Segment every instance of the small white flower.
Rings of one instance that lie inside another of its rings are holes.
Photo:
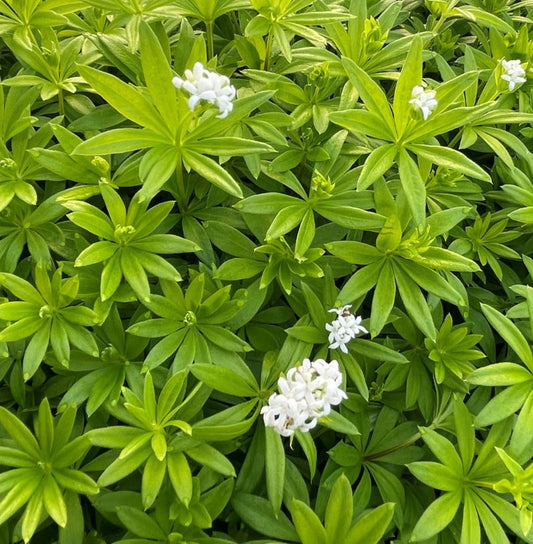
[[[324,325],[329,334],[328,339],[330,343],[329,348],[334,349],[340,348],[343,353],[349,353],[346,344],[359,333],[368,333],[365,327],[361,326],[362,321],[362,317],[353,315],[349,310],[352,305],[346,305],[339,309],[331,309],[329,312],[337,313],[337,318],[329,324]]]
[[[436,92],[432,90],[425,90],[422,86],[418,85],[413,88],[412,93],[412,99],[408,102],[417,107],[422,113],[424,121],[426,120],[432,112],[437,106],[438,102],[436,98]]]
[[[316,401],[320,401],[322,405],[320,413],[314,413],[318,417],[329,414],[331,410],[331,406],[335,406],[341,403],[343,399],[348,398],[345,392],[340,388],[343,378],[342,373],[340,372],[338,363],[335,359],[329,363],[322,359],[312,362],[313,367],[316,371],[318,376],[314,383],[313,396]]]
[[[194,110],[198,103],[204,101],[217,107],[220,113],[217,117],[223,119],[233,110],[233,100],[236,95],[235,87],[231,85],[228,77],[209,71],[200,63],[196,62],[192,70],[185,70],[184,79],[176,76],[172,80],[173,85],[178,89],[182,89],[187,92],[190,96],[188,103],[190,109]]]
[[[290,436],[304,423],[303,416],[305,415],[296,401],[281,394],[274,393],[270,397],[267,405],[260,409],[264,419],[265,425],[273,427],[277,432],[283,436]]]
[[[502,79],[508,82],[508,88],[511,93],[518,84],[526,82],[526,78],[525,77],[526,73],[521,64],[520,60],[517,59],[513,60],[509,60],[501,59],[502,66],[505,73],[501,75],[501,79]]]

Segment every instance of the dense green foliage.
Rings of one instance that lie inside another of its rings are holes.
[[[71,544],[186,544],[277,543],[328,544],[533,542],[533,87],[530,81],[533,53],[533,1],[511,0],[0,0],[0,544],[24,542]],[[310,432],[299,430],[286,439],[261,414],[284,374],[307,358],[339,361],[344,392]],[[347,304],[363,321],[358,336],[334,347],[327,327]],[[195,96],[193,69],[221,85],[215,99]]]

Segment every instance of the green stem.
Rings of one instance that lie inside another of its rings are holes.
[[[180,156],[176,168],[177,190],[177,202],[180,213],[184,213],[187,208],[187,200],[185,182],[183,168],[183,162]]]
[[[421,433],[417,433],[407,440],[393,447],[374,453],[368,455],[363,457],[363,461],[366,462],[382,457],[395,452],[411,445],[421,438]]]
[[[422,434],[418,432],[405,441],[397,445],[387,449],[374,453],[367,455],[363,457],[363,462],[370,461],[387,455],[412,445],[421,438]],[[444,413],[439,413],[433,422],[429,426],[428,428],[434,430],[439,427],[440,422],[447,414],[447,409],[445,408]]]
[[[271,54],[272,54],[273,36],[271,31],[269,31],[267,38],[264,63],[263,69],[266,71],[269,69],[269,65]]]
[[[208,60],[214,57],[214,21],[206,21],[206,28],[207,46],[207,50]]]
[[[60,116],[65,114],[64,106],[64,103],[63,90],[60,88],[58,91],[58,108]]]
[[[433,33],[438,34],[438,33],[443,25],[447,19],[447,14],[443,13],[440,17],[438,21],[436,22],[434,26],[431,30]]]
[[[453,148],[455,145],[455,144],[459,142],[462,136],[463,130],[461,129],[454,137],[450,142],[448,145],[449,148]]]

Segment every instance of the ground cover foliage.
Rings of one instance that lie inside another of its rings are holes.
[[[0,10],[0,542],[228,544],[290,542],[320,544],[533,542],[533,351],[533,191],[531,41],[533,2],[522,0],[2,0]],[[300,420],[289,410],[303,380],[316,385]]]

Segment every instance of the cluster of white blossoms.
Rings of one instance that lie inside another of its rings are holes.
[[[436,92],[433,90],[426,90],[420,84],[412,88],[412,97],[409,103],[413,105],[419,109],[422,113],[424,121],[426,120],[432,112],[438,105],[438,101],[436,98]]]
[[[176,88],[185,90],[190,96],[188,103],[190,109],[194,110],[199,102],[204,101],[217,107],[220,113],[217,117],[223,119],[233,110],[233,100],[236,95],[235,87],[231,85],[228,77],[207,70],[200,62],[196,62],[192,70],[185,70],[184,79],[176,76],[171,81]]]
[[[353,315],[350,311],[351,305],[346,305],[339,309],[332,309],[328,311],[337,314],[337,318],[329,324],[326,324],[326,329],[329,333],[328,340],[330,342],[329,349],[335,349],[340,348],[343,353],[349,353],[346,344],[359,333],[369,333],[361,324],[363,317]]]
[[[500,63],[501,62],[504,73],[501,75],[501,79],[508,82],[508,88],[511,93],[514,90],[516,86],[522,83],[526,82],[525,71],[521,65],[521,61],[516,59],[514,60],[509,60],[501,59]]]
[[[328,415],[331,411],[331,407],[340,404],[348,395],[340,388],[343,378],[339,368],[338,362],[334,360],[329,363],[321,358],[313,362],[306,358],[301,365],[290,369],[285,376],[278,379],[278,386],[281,393],[273,393],[268,400],[268,404],[261,409],[265,425],[273,428],[281,435],[287,437],[293,435],[296,430],[307,432],[316,426],[319,417]]]

